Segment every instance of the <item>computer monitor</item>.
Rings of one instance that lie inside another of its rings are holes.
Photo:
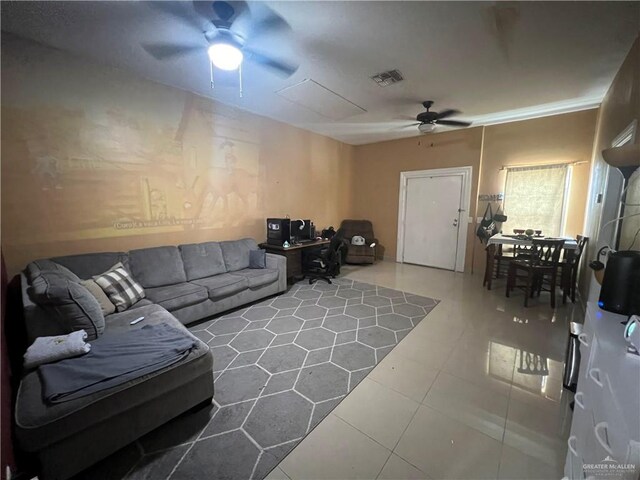
[[[313,229],[311,220],[307,219],[305,220],[302,219],[298,220],[291,220],[291,230],[290,230],[292,241],[306,241],[312,239],[312,231]]]

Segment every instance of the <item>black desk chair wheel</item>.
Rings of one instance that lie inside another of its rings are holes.
[[[331,285],[331,278],[335,278],[340,274],[341,258],[341,251],[344,247],[344,237],[342,229],[339,229],[332,238],[328,247],[303,252],[303,271],[305,278],[309,278],[309,285],[320,279]]]

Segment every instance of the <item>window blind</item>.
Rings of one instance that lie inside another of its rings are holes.
[[[568,165],[564,165],[552,165],[532,167],[520,167],[508,168],[506,179],[504,202],[504,211],[508,218],[506,226],[510,229],[537,229],[542,230],[544,236],[561,236],[562,230],[568,175]]]

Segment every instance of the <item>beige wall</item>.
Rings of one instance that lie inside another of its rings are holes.
[[[265,217],[288,215],[313,219],[317,226],[337,225],[343,218],[351,216],[351,169],[353,148],[340,142],[216,103],[180,90],[150,82],[115,69],[95,65],[65,53],[2,34],[2,248],[10,275],[17,272],[30,260],[41,257],[96,251],[121,250],[158,245],[252,237],[259,241],[265,238]]]
[[[611,147],[612,141],[628,126],[634,121],[640,123],[640,36],[638,36],[618,72],[601,105],[596,131],[596,138],[593,151],[592,174],[592,193],[589,199],[587,226],[587,232],[591,239],[588,258],[592,259],[600,247],[613,244],[614,229],[609,227],[600,230],[604,224],[615,217],[609,212],[603,212],[603,204],[616,204],[620,201],[617,180],[621,176],[617,170],[607,166],[602,157],[602,150]],[[590,269],[584,269],[580,284],[580,289],[584,299],[597,300],[600,289]],[[632,236],[640,226],[640,217],[635,217],[624,221],[621,238],[621,248],[628,248]],[[595,200],[598,194],[603,194],[605,203],[597,203]],[[640,124],[636,133],[635,143],[640,143]],[[635,213],[634,207],[627,207],[625,214]],[[635,249],[640,249],[636,242]]]
[[[482,127],[433,134],[407,139],[384,142],[355,147],[354,212],[358,217],[372,219],[377,236],[384,247],[385,258],[395,258],[397,243],[399,184],[400,172],[405,171],[464,166],[473,166],[472,197],[471,211],[482,217],[487,202],[479,202],[476,209],[477,194],[494,194],[504,191],[505,172],[499,169],[504,165],[526,165],[561,162],[588,162],[573,167],[566,234],[573,236],[582,232],[589,178],[589,169],[597,111],[585,111],[486,127],[482,143]],[[484,250],[475,237],[476,223],[469,224],[466,257],[466,271],[470,270],[473,257],[475,271],[484,272]]]
[[[46,256],[252,236],[258,240],[264,238],[264,217],[287,215],[314,219],[317,226],[338,225],[343,217],[370,218],[387,258],[395,258],[400,171],[461,166],[473,167],[471,212],[482,214],[485,204],[476,205],[477,194],[503,191],[504,173],[498,170],[503,165],[589,160],[596,117],[595,110],[493,126],[484,129],[479,127],[354,147],[281,123],[234,109],[177,89],[150,82],[121,71],[92,64],[68,54],[2,34],[2,246],[10,273],[14,273],[32,259]],[[600,121],[601,139],[614,135],[628,123],[638,102],[637,69],[629,59],[621,71],[626,79],[634,69],[636,85],[621,79],[608,97],[607,104],[620,110],[618,114],[602,113]],[[588,164],[574,166],[567,234],[581,233],[588,182]],[[466,259],[467,272],[474,255],[481,273],[484,256],[471,223],[468,232]]]
[[[473,170],[471,194],[471,212],[475,211],[482,136],[482,128],[471,128],[437,134],[359,146],[355,147],[354,194],[354,212],[356,217],[370,219],[373,223],[375,233],[384,249],[385,258],[395,259],[397,239],[399,190],[400,172],[406,171],[465,166],[471,166]],[[469,225],[467,244],[466,266],[470,267],[474,238],[473,225]]]
[[[585,162],[572,166],[571,181],[567,206],[566,224],[564,234],[573,237],[583,233],[583,227],[589,180],[591,156],[597,115],[596,109],[486,127],[479,194],[504,192],[506,170],[500,170],[504,166],[529,165],[556,163]],[[478,216],[482,216],[487,202],[481,202],[478,206]],[[476,259],[476,267],[483,266],[484,258],[479,255]],[[504,225],[505,231],[510,230],[508,220]]]

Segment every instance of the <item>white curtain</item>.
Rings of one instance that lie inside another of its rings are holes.
[[[550,165],[548,166],[508,168],[507,172],[504,199],[504,213],[508,216],[508,220],[503,226],[505,233],[509,230],[515,229],[537,229],[542,230],[544,236],[561,236],[562,230],[563,209],[565,204],[565,199],[568,169],[568,165]]]

